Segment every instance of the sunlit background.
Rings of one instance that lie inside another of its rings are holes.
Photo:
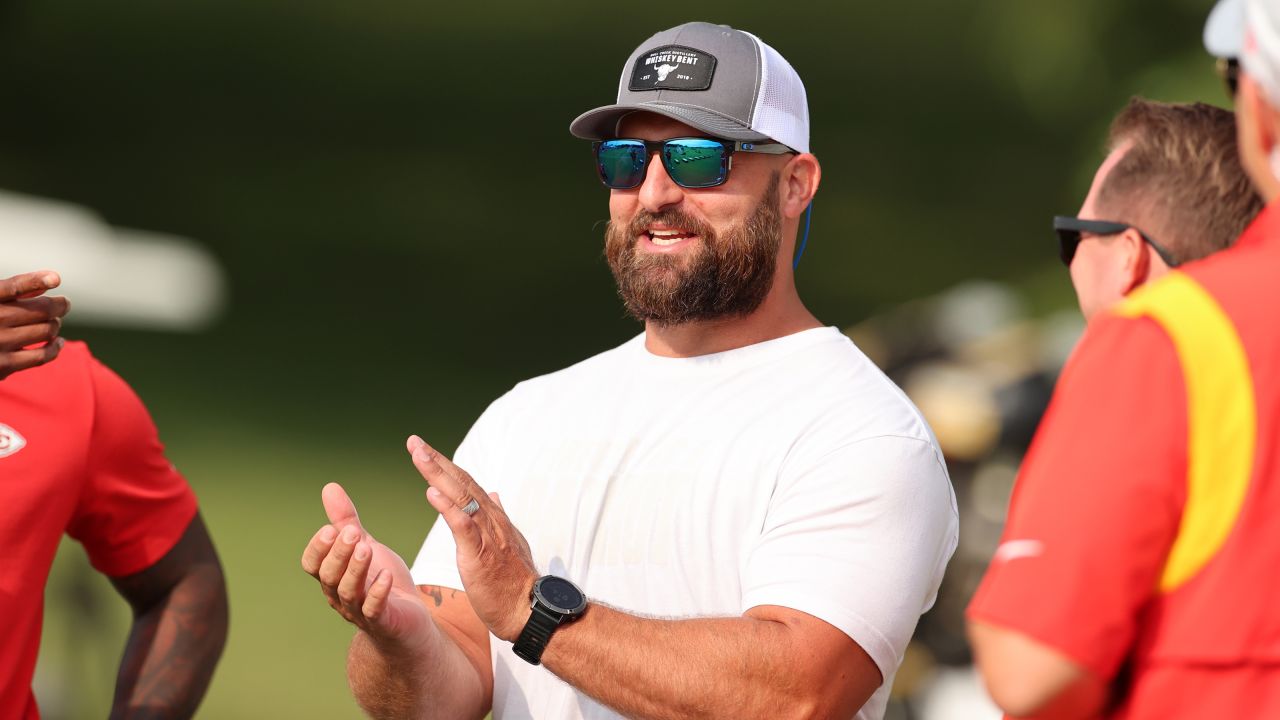
[[[1057,372],[1081,327],[1066,273],[1058,263],[1048,218],[1077,208],[1098,161],[1107,124],[1130,95],[1226,103],[1199,38],[1210,0],[1027,2],[1023,0],[927,0],[911,3],[603,3],[569,0],[527,4],[249,1],[196,2],[47,0],[0,4],[0,276],[45,267],[62,271],[74,307],[65,335],[83,339],[147,401],[175,463],[193,484],[227,571],[232,599],[232,635],[200,717],[356,717],[342,670],[350,631],[330,610],[297,558],[323,517],[318,489],[329,480],[345,484],[378,538],[411,557],[434,516],[402,448],[412,432],[450,451],[485,405],[516,382],[614,346],[640,330],[621,310],[600,250],[607,195],[593,176],[587,145],[566,133],[571,118],[611,99],[627,54],[650,33],[686,20],[715,20],[753,31],[782,52],[805,79],[824,178],[798,279],[803,297],[822,320],[845,329],[921,404],[947,451],[962,511],[961,543],[935,610],[925,617],[899,678],[890,718],[983,718],[960,615],[996,542],[1011,482]],[[73,544],[65,543],[50,581],[37,690],[46,719],[97,718],[106,714],[128,611]]]

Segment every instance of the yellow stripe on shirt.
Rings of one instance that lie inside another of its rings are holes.
[[[1186,390],[1188,426],[1187,447],[1187,498],[1180,524],[1157,587],[1166,594],[1189,580],[1211,560],[1228,538],[1243,505],[1253,469],[1257,427],[1255,393],[1246,353],[1233,323],[1210,293],[1186,274],[1175,271],[1164,278],[1135,292],[1113,310],[1122,317],[1148,316],[1157,322],[1172,339],[1183,373]]]

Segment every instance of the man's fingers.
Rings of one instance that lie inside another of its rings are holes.
[[[342,487],[336,483],[329,483],[322,489],[322,501],[330,522],[340,530],[349,525],[354,525],[359,529],[363,531],[355,505]]]
[[[37,271],[18,275],[5,279],[0,279],[0,302],[26,297],[32,297],[57,287],[60,283],[60,276],[54,271]]]
[[[370,621],[378,620],[386,606],[392,585],[392,572],[383,568],[374,579],[367,592],[361,611],[365,618]]]
[[[487,505],[488,496],[469,475],[416,436],[412,436],[409,441],[410,452],[414,464],[427,482],[453,501],[458,508],[466,507],[473,499],[483,508]]]
[[[302,568],[306,572],[314,577],[318,577],[320,567],[337,537],[337,531],[331,526],[326,525],[317,531],[304,549],[301,560]]]
[[[363,604],[363,597],[365,590],[365,582],[370,565],[372,552],[367,542],[359,542],[354,547],[350,562],[337,587],[337,594],[339,599],[353,615],[357,613],[357,607]]]
[[[16,350],[43,342],[51,342],[56,338],[61,327],[61,321],[55,318],[46,322],[9,328],[0,328],[0,350]]]
[[[16,372],[47,363],[57,357],[64,345],[64,338],[56,338],[54,341],[38,348],[8,352],[0,352],[0,379]]]
[[[470,516],[465,513],[449,498],[435,487],[429,487],[426,494],[428,501],[440,514],[444,518],[452,533],[456,544],[461,551],[474,555],[480,552],[482,545],[482,538],[479,528]]]
[[[340,531],[332,547],[321,563],[318,578],[323,585],[331,588],[336,589],[348,567],[349,562],[355,546],[361,535],[355,527],[350,525]]]
[[[437,451],[419,437],[419,446],[437,462],[443,471],[456,480],[467,491],[480,489],[470,475],[456,465],[445,455]],[[484,495],[483,491],[476,494]]]
[[[54,297],[39,297],[28,299],[13,299],[0,302],[0,326],[14,328],[21,326],[43,323],[66,315],[70,307],[70,302],[64,297],[56,296]]]

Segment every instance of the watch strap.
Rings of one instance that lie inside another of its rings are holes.
[[[534,603],[530,617],[513,647],[513,652],[521,658],[534,665],[540,664],[540,659],[552,635],[562,620],[562,616],[548,612]]]

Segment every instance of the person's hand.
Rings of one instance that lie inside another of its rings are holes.
[[[457,566],[469,601],[476,613],[494,635],[503,640],[516,641],[530,616],[530,593],[538,575],[527,541],[506,515],[495,494],[486,494],[470,475],[415,435],[408,439],[407,448],[416,467],[430,486],[427,492],[428,501],[441,515],[452,532],[457,548]],[[470,515],[463,510],[474,500],[479,508]]]
[[[369,634],[379,644],[411,648],[429,636],[432,621],[403,559],[384,545],[378,542],[362,527],[354,504],[340,485],[331,482],[322,489],[322,500],[330,522],[315,534],[304,550],[301,561],[303,569],[318,580],[330,606],[349,622]]]
[[[0,280],[0,379],[19,371],[47,363],[57,357],[63,345],[63,339],[58,337],[62,320],[70,308],[70,302],[62,296],[44,297],[44,293],[60,285],[59,274],[49,271],[37,271]],[[35,348],[27,347],[40,343],[46,344]]]

